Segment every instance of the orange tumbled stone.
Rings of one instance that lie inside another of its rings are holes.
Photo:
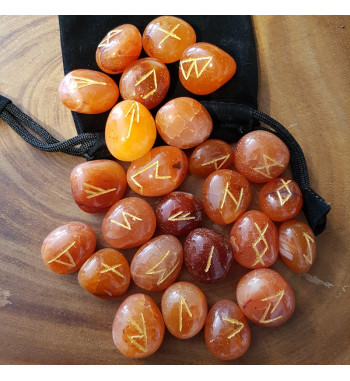
[[[161,312],[152,298],[147,295],[139,293],[130,296],[123,301],[116,313],[112,326],[112,334],[113,340],[118,350],[125,356],[133,358],[141,358],[149,356],[156,352],[162,343],[165,329],[164,322]]]
[[[131,189],[140,195],[153,197],[160,196],[170,193],[178,187],[186,177],[188,166],[188,161],[186,156],[183,151],[175,147],[167,146],[160,146],[153,149],[140,159],[133,161],[127,171],[127,181]]]
[[[41,250],[42,258],[46,266],[53,272],[61,274],[66,274],[74,272],[80,269],[83,264],[94,252],[96,244],[96,236],[93,230],[86,224],[79,222],[70,222],[57,228],[48,235],[43,242]]]
[[[179,240],[175,237],[171,235],[161,235],[154,238],[145,244],[137,251],[132,260],[130,269],[132,278],[136,285],[148,291],[160,291],[165,289],[175,281],[179,274],[182,266],[183,258],[183,249]]]
[[[167,288],[162,297],[161,308],[165,324],[170,333],[174,336],[180,339],[187,339],[196,335],[204,326],[207,314],[207,302],[204,293],[195,285],[189,282],[182,281],[173,284]]]
[[[221,300],[213,305],[208,314],[205,325],[205,339],[206,345],[210,352],[216,357],[222,360],[230,360],[235,359],[243,355],[248,349],[250,345],[250,341],[251,337],[250,332],[250,328],[244,315],[236,303],[229,300]]]
[[[147,57],[136,61],[127,68],[122,75],[119,83],[120,93],[123,99],[134,100],[138,101],[148,109],[152,109],[161,103],[165,97],[168,91],[170,83],[170,75],[166,65],[154,58]]]
[[[237,144],[234,154],[234,163],[237,171],[247,178],[250,181],[258,183],[266,182],[280,175],[288,165],[290,156],[288,148],[282,140],[270,132],[257,130],[259,131],[252,131],[241,138]]]
[[[144,31],[142,40],[144,49],[149,56],[156,58],[165,63],[171,63],[177,61],[181,58],[183,51],[189,46],[196,42],[196,34],[193,28],[185,21],[177,17],[171,16],[161,16],[151,21],[147,26]]]
[[[156,226],[156,219],[152,208],[147,202],[140,198],[136,197],[129,197],[121,200],[111,207],[104,218],[102,226],[102,233],[103,237],[108,244],[115,248],[123,249],[136,247],[141,245],[148,241],[153,236]]]
[[[189,162],[189,170],[193,175],[201,177],[206,177],[215,171],[221,169],[225,169],[232,165],[233,161],[233,152],[229,144],[221,140],[215,139],[208,139],[202,143],[197,146],[193,151],[190,157]]]
[[[230,235],[231,243],[234,250],[234,258],[238,263],[247,268],[253,269],[257,268],[268,267],[275,263],[278,257],[278,232],[274,223],[262,212],[254,210],[250,210],[239,217],[233,226]]]
[[[113,298],[118,297],[126,292],[130,283],[130,271],[128,262],[122,254],[114,249],[107,248],[98,251],[89,258],[83,265],[79,271],[78,276],[78,280],[81,286],[89,292],[102,298]]]
[[[184,51],[180,61],[179,72],[180,81],[187,90],[198,95],[204,95],[209,94],[217,90],[232,78],[236,71],[237,66],[235,61],[231,56],[221,49],[210,43],[201,42],[192,45]]]
[[[111,74],[117,74],[121,73],[132,63],[138,59],[142,49],[142,40],[140,32],[134,25],[128,24],[123,24],[108,32],[108,33],[99,44],[96,51],[96,61],[100,69],[105,72]]]
[[[111,111],[107,120],[105,132],[105,137],[107,148],[113,156],[119,160],[126,161],[133,161],[143,156],[152,149],[157,134],[154,119],[146,107],[135,101],[126,100],[118,103]]]
[[[251,189],[247,180],[240,174],[234,171],[226,169],[220,169],[210,174],[204,182],[202,192],[202,199],[205,211],[209,218],[216,223],[222,225],[232,223],[235,219],[245,212],[248,207],[251,200]]]
[[[201,143],[211,134],[213,127],[212,117],[201,103],[191,98],[185,97],[180,97],[171,100],[161,107],[157,113],[155,120],[157,129],[163,140],[169,145],[184,149],[192,148]]]
[[[67,74],[60,83],[59,88],[59,97],[62,103],[69,109],[75,112],[86,114],[97,114],[105,112],[111,109],[117,101],[119,96],[119,92],[117,84],[108,76],[106,74],[96,71],[85,69],[77,69]]]
[[[302,222],[294,220],[287,221],[282,224],[279,229],[279,252],[282,260],[291,270],[297,273],[304,273],[310,270],[311,267],[314,262],[316,255],[316,242],[314,234],[311,228],[306,224]]]

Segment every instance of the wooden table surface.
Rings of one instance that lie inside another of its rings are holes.
[[[252,338],[250,350],[243,356],[229,364],[350,364],[350,358],[350,251],[349,212],[350,82],[350,17],[344,16],[255,16],[253,20],[259,56],[259,109],[275,118],[287,127],[303,148],[308,164],[312,187],[332,205],[326,231],[317,237],[317,258],[310,272],[304,275],[293,274],[280,260],[272,267],[286,277],[295,292],[297,310],[288,322],[276,328],[262,328],[251,323]],[[128,359],[117,351],[111,338],[111,323],[122,298],[110,301],[97,298],[89,294],[78,285],[77,274],[62,276],[49,272],[42,262],[40,251],[42,241],[51,230],[69,221],[76,220],[89,224],[98,234],[98,249],[106,246],[101,235],[101,223],[103,216],[86,214],[77,207],[71,196],[69,181],[70,172],[82,159],[58,153],[51,154],[38,151],[26,143],[1,121],[0,160],[0,364],[224,364],[209,353],[204,342],[203,331],[192,339],[181,341],[166,332],[162,347],[151,357],[139,360]],[[57,96],[57,88],[63,74],[58,22],[56,16],[0,16],[0,93],[8,97],[59,139],[75,136],[75,128],[70,111],[63,107]],[[220,299],[235,299],[235,287],[240,277],[247,271],[236,264],[224,281],[214,285],[200,285],[206,295],[210,306]],[[200,189],[198,179],[189,177],[179,189],[186,190]],[[126,295],[143,291],[133,284]],[[151,294],[159,306],[162,293]],[[179,279],[191,280],[184,268]],[[126,252],[129,261],[134,251]]]

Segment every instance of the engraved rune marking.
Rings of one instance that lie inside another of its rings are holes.
[[[65,248],[57,255],[49,261],[46,263],[49,263],[56,262],[64,265],[68,267],[72,267],[76,266],[76,264],[72,256],[69,252],[69,250],[75,243],[75,241],[74,241]],[[60,258],[64,255],[66,255],[67,259],[68,257],[69,262],[65,262],[59,259]]]
[[[307,242],[307,255],[303,254],[304,259],[310,264],[312,264],[312,252],[311,243],[313,243],[315,242],[313,238],[309,235],[307,233],[303,232],[303,235],[305,239]]]
[[[143,352],[147,352],[148,347],[146,326],[144,318],[143,313],[140,313],[141,317],[142,327],[132,319],[130,318],[128,319],[132,326],[137,330],[138,334],[136,335],[129,335],[127,336],[131,343],[135,345],[137,348]],[[142,345],[135,339],[142,340],[143,340],[143,345]]]
[[[153,74],[154,87],[155,88],[146,94],[147,95],[142,96],[142,99],[146,99],[150,96],[154,94],[157,90],[157,79],[155,69],[153,69],[151,70],[140,78],[135,84],[135,88],[136,87],[141,83],[147,79],[147,78]]]
[[[230,318],[222,318],[223,321],[226,321],[234,325],[234,326],[238,326],[227,336],[227,339],[230,339],[237,335],[244,327],[244,323],[238,320]]]
[[[102,47],[106,46],[110,43],[110,39],[116,35],[122,32],[122,30],[111,30],[107,35],[98,46],[98,47]]]
[[[254,171],[257,172],[265,177],[269,178],[273,178],[272,177],[270,174],[270,168],[275,166],[284,167],[283,164],[269,157],[268,155],[264,154],[263,153],[264,165],[265,166],[257,167],[253,168]]]
[[[104,189],[90,184],[84,183],[84,186],[88,189],[85,189],[85,193],[87,193],[91,195],[87,196],[88,199],[99,196],[104,194],[109,193],[116,190],[116,188],[111,188],[106,190]]]
[[[110,272],[110,271],[114,273],[122,278],[124,278],[124,275],[117,270],[116,269],[123,265],[122,264],[118,264],[113,266],[110,266],[104,263],[102,263],[102,266],[105,268],[99,272],[101,273],[105,273]]]
[[[182,316],[183,306],[184,306],[187,313],[190,317],[191,318],[192,318],[192,314],[184,298],[180,295],[179,308],[179,330],[181,333],[182,329]]]
[[[127,217],[128,216],[134,221],[139,220],[137,221],[142,221],[142,219],[131,214],[127,212],[123,211],[121,212],[122,216],[123,220],[124,220],[124,224],[120,222],[115,220],[111,220],[111,222],[120,226],[126,229],[131,230],[132,230],[130,223]]]
[[[162,40],[160,41],[159,46],[164,42],[167,38],[172,37],[178,40],[181,40],[181,38],[175,34],[174,35],[174,31],[180,26],[180,23],[175,26],[169,31],[167,31],[159,27],[157,29],[166,34]]]
[[[258,231],[259,235],[257,239],[252,245],[254,252],[255,250],[256,255],[256,259],[252,266],[254,266],[259,263],[260,263],[264,266],[265,264],[262,258],[268,249],[269,247],[267,242],[265,236],[264,236],[269,225],[267,222],[262,232],[260,228],[256,223],[254,223],[255,227]],[[262,252],[259,251],[257,247],[257,246],[261,240],[263,242],[265,246]]]
[[[269,312],[270,312],[270,316],[274,312],[281,301],[284,295],[284,289],[277,293],[268,297],[260,300],[262,301],[266,301],[279,298],[278,299],[276,303],[272,309],[271,309],[272,303],[270,302],[265,309],[265,310],[262,317],[259,322],[262,323],[270,323],[275,321],[283,317],[283,315],[280,315],[274,318],[266,320],[266,317]]]
[[[184,213],[183,211],[179,211],[168,218],[168,221],[185,221],[194,219],[197,217],[193,216],[189,217],[191,212]]]
[[[236,206],[235,213],[238,210],[243,196],[243,188],[241,188],[238,200],[235,198],[228,188],[229,186],[229,182],[227,182],[225,188],[224,195],[220,205],[220,209],[222,209],[226,200],[227,194],[230,197]]]
[[[212,246],[209,254],[206,267],[204,271],[207,273],[209,270],[211,265],[212,257],[214,249],[214,246]]]
[[[155,167],[154,172],[154,178],[157,179],[167,179],[172,177],[170,176],[159,176],[158,172],[159,170],[159,162],[158,160],[150,164],[143,168],[139,171],[133,175],[131,177],[132,181],[140,188],[144,188],[143,187],[140,183],[135,180],[135,177],[149,169],[153,167]]]
[[[134,122],[135,115],[136,113],[136,123],[139,123],[140,118],[139,109],[139,105],[137,102],[133,102],[131,105],[131,106],[125,116],[125,118],[131,113],[130,121],[129,126],[128,133],[126,138],[128,139],[130,137],[132,126]]]
[[[281,206],[283,206],[289,199],[292,195],[292,193],[289,188],[288,185],[291,181],[292,180],[284,181],[284,179],[281,179],[281,180],[283,184],[277,189],[277,193],[279,200]],[[288,193],[286,197],[284,199],[282,196],[280,192],[284,187],[286,189]]]
[[[199,78],[203,73],[212,60],[212,56],[209,56],[205,57],[191,58],[185,59],[180,61],[180,69],[186,81],[188,79],[193,69],[194,69],[196,78]],[[199,71],[198,67],[198,63],[202,61],[203,61],[205,62],[203,66]],[[190,63],[189,67],[188,65],[187,74],[185,71],[183,63]]]
[[[179,264],[181,262],[177,262],[175,265],[165,277],[166,272],[166,268],[155,270],[165,259],[169,254],[170,252],[170,250],[166,252],[166,253],[155,265],[146,272],[147,275],[160,274],[159,278],[157,282],[157,285],[159,285],[167,279],[175,270]]]
[[[219,157],[210,161],[206,162],[201,164],[201,166],[205,166],[207,165],[214,164],[215,168],[215,170],[217,170],[221,168],[223,166],[230,156],[230,154],[227,154],[227,155]],[[218,162],[221,161],[220,165],[218,167]]]
[[[75,76],[71,76],[71,78],[75,80],[74,82],[75,86],[75,90],[77,90],[86,86],[95,85],[99,85],[106,86],[107,84],[108,83],[95,81],[94,80],[87,78],[79,77]]]

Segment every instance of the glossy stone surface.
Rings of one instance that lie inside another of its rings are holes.
[[[189,282],[182,281],[175,283],[166,289],[162,297],[161,304],[161,308],[165,324],[170,333],[174,336],[180,339],[187,339],[196,335],[204,326],[208,310],[206,298],[203,292],[195,285]]]
[[[132,260],[131,265],[131,276],[136,285],[148,291],[160,291],[165,289],[175,281],[179,274],[182,266],[183,258],[183,249],[179,240],[175,237],[171,235],[161,235],[154,238],[145,244],[137,251]]]
[[[157,130],[164,141],[169,145],[184,149],[192,148],[201,143],[211,134],[213,127],[213,123],[209,113],[201,103],[191,98],[185,97],[180,97],[171,100],[159,109],[155,118]]]
[[[113,340],[118,350],[125,356],[133,358],[141,358],[149,356],[158,350],[163,340],[165,330],[163,317],[159,309],[153,299],[147,295],[139,293],[131,295],[122,302],[116,313],[112,327],[112,334]]]
[[[188,91],[198,95],[204,95],[212,93],[221,87],[232,78],[236,71],[237,66],[235,60],[227,53],[218,47],[210,43],[200,42],[190,46],[184,51],[180,61],[179,70],[179,77],[182,84]]]
[[[70,222],[61,226],[60,226],[55,229],[44,239],[41,250],[42,258],[46,266],[55,273],[64,274],[72,273],[80,269],[83,264],[94,252],[96,244],[96,236],[93,230],[86,224],[79,222]]]
[[[274,221],[283,221],[294,218],[300,211],[303,205],[303,197],[300,189],[296,182],[288,178],[276,178],[265,184],[260,191],[259,196],[259,203],[260,209]]]
[[[78,275],[78,281],[83,288],[94,295],[104,298],[113,298],[118,297],[126,292],[130,283],[130,270],[128,262],[121,253],[113,249],[107,248],[98,251],[87,260],[80,269]]]
[[[141,103],[148,109],[154,108],[162,102],[168,91],[170,83],[170,75],[168,69],[163,63],[156,59],[147,57],[136,61],[127,68],[122,75],[119,85],[120,87],[120,93],[123,99],[135,100]]]
[[[229,224],[236,220],[241,214],[245,212],[249,205],[251,200],[251,189],[247,180],[237,172],[226,169],[220,169],[210,174],[204,182],[202,190],[202,199],[205,211],[209,218],[216,223],[222,225]]]
[[[73,197],[79,208],[88,213],[97,213],[106,212],[109,208],[123,197],[126,189],[126,174],[122,166],[116,162],[111,160],[94,160],[79,164],[71,171],[70,180],[71,188]]]
[[[193,231],[188,235],[184,244],[184,262],[187,270],[196,281],[206,283],[214,283],[224,278],[228,273],[231,267],[233,260],[233,251],[230,242],[221,234],[213,230],[204,228],[200,228]]]
[[[304,273],[310,270],[311,267],[315,260],[316,254],[316,240],[312,229],[306,224],[302,222],[294,220],[287,221],[282,224],[279,229],[279,252],[282,260],[291,270],[297,273]]]
[[[195,229],[201,227],[204,214],[204,210],[202,202],[192,194],[185,192],[172,192],[161,199],[157,206],[155,213],[156,215],[158,229],[163,233],[171,234],[175,236],[179,236],[186,235]]]
[[[110,153],[119,160],[126,161],[133,161],[143,156],[152,149],[157,134],[154,120],[150,112],[141,104],[134,101],[127,100],[118,103],[111,111],[108,117],[106,125],[105,134],[106,145]]]
[[[238,304],[245,315],[248,319],[257,324],[262,326],[271,327],[280,325],[287,321],[293,313],[295,308],[295,299],[293,291],[287,282],[280,274],[273,270],[264,268],[255,270],[249,272],[241,278],[237,286],[236,293]]]
[[[253,269],[257,268],[268,267],[275,263],[278,257],[278,231],[274,223],[262,212],[254,210],[250,210],[239,217],[233,226],[230,235],[231,243],[234,250],[234,258],[238,263],[247,268]]]
[[[156,226],[156,219],[152,208],[147,202],[140,198],[136,197],[129,197],[121,200],[111,207],[104,218],[102,226],[102,235],[106,242],[112,247],[122,249],[131,248],[139,246],[150,240],[154,233]]]
[[[213,305],[208,314],[205,324],[205,341],[208,349],[214,356],[222,360],[230,360],[235,359],[243,355],[248,349],[250,345],[250,341],[251,337],[250,332],[250,328],[244,315],[236,303],[229,300],[221,300]]]
[[[167,146],[160,146],[153,149],[144,156],[139,159],[132,162],[127,171],[127,182],[131,189],[140,195],[153,197],[158,196],[162,196],[171,192],[179,186],[185,178],[188,170],[188,161],[186,156],[183,151],[175,147]]]
[[[242,137],[237,144],[234,154],[234,163],[237,170],[250,181],[258,183],[262,183],[267,182],[281,174],[288,165],[290,156],[288,148],[282,140],[270,132],[257,130],[249,133]]]
[[[110,77],[103,73],[86,69],[78,69],[72,71],[65,76],[60,83],[59,88],[59,97],[62,103],[69,109],[75,112],[86,114],[97,114],[105,112],[111,109],[117,101],[119,96],[119,90],[117,85]]]
[[[151,57],[156,58],[165,63],[171,63],[177,61],[181,58],[183,51],[188,47],[196,42],[196,35],[194,29],[185,21],[177,17],[171,16],[161,16],[151,21],[145,28],[142,39],[145,52]]]
[[[221,140],[215,139],[210,139],[205,141],[196,147],[193,151],[190,157],[189,162],[189,170],[193,175],[201,177],[206,177],[215,171],[221,169],[225,169],[232,165],[233,161],[233,152],[229,144]]]
[[[142,40],[140,32],[134,25],[128,24],[123,24],[108,32],[107,34],[99,44],[96,51],[96,61],[100,69],[105,72],[111,74],[117,74],[121,73],[131,64],[138,59],[142,49]]]

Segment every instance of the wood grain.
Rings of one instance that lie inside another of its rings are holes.
[[[349,200],[350,86],[350,18],[346,16],[255,16],[253,19],[259,55],[259,108],[284,124],[301,144],[307,159],[312,187],[332,204],[326,232],[317,237],[318,250],[316,262],[307,276],[291,273],[280,260],[273,267],[289,280],[296,296],[296,311],[287,324],[269,330],[251,324],[252,344],[245,356],[229,364],[349,364],[350,357],[349,307],[350,303],[349,254]],[[122,356],[114,346],[111,335],[112,320],[121,300],[107,301],[96,298],[84,291],[77,282],[77,274],[62,276],[49,272],[42,263],[40,249],[43,239],[54,228],[69,221],[78,220],[89,224],[98,234],[98,248],[106,247],[101,235],[102,216],[89,215],[79,210],[72,199],[69,186],[69,173],[82,159],[62,154],[49,154],[34,149],[17,136],[5,123],[0,122],[1,137],[0,142],[0,232],[1,242],[0,265],[0,364],[224,364],[211,355],[206,348],[202,332],[192,339],[181,341],[166,333],[161,349],[149,358],[135,361]],[[57,89],[63,73],[57,16],[0,16],[0,91],[60,139],[75,136],[75,128],[70,112],[59,103]],[[217,285],[199,285],[207,296],[209,306],[222,299],[235,300],[235,286],[246,270],[235,264],[228,277]],[[189,176],[181,188],[199,195],[201,181]],[[142,291],[133,284],[126,295]],[[191,280],[184,268],[179,279]],[[159,305],[161,293],[150,294]],[[134,251],[124,251],[129,261]],[[226,235],[229,227],[221,229]]]

